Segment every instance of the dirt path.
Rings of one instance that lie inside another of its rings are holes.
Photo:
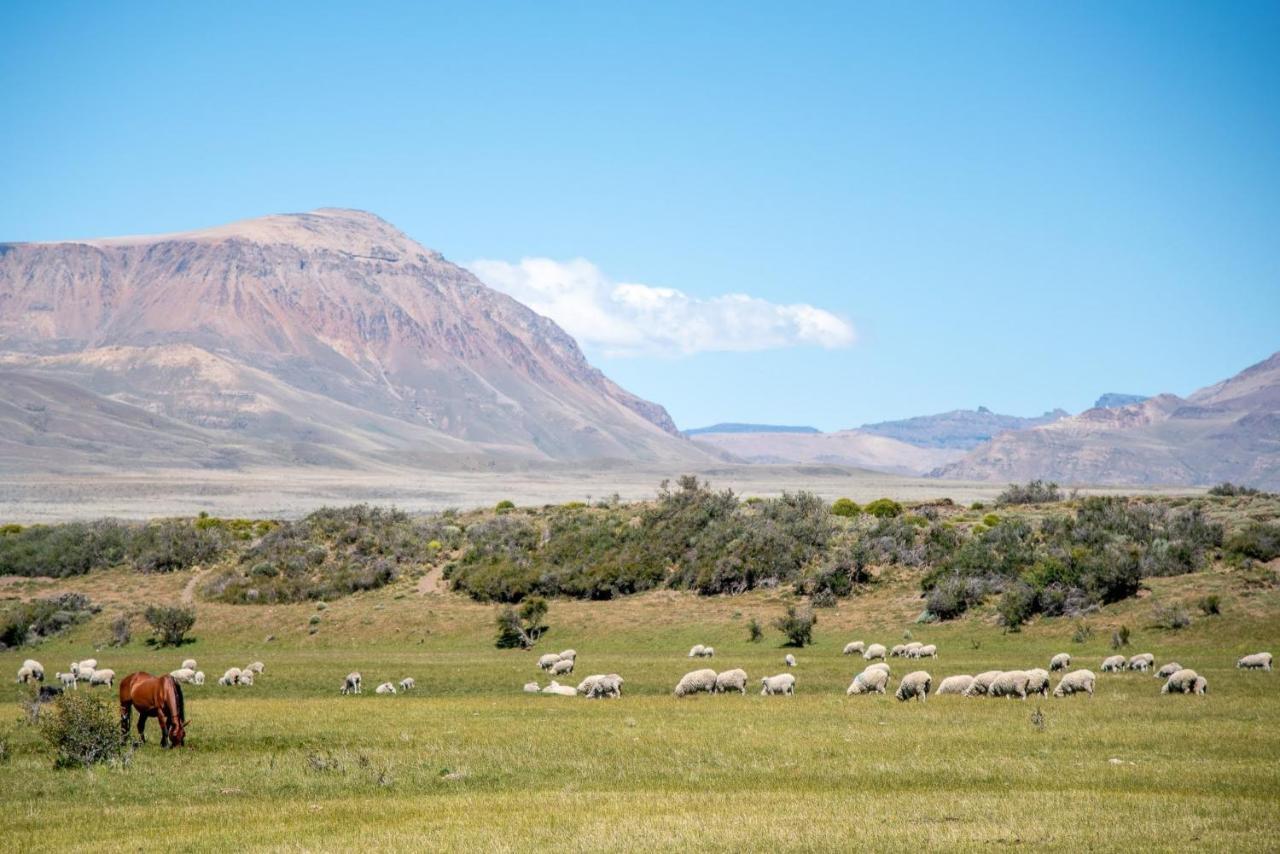
[[[208,573],[208,569],[196,570],[184,586],[181,592],[180,597],[181,602],[188,605],[193,604],[195,597],[195,593],[198,584],[204,577]]]
[[[420,579],[417,585],[417,592],[422,595],[440,593],[446,590],[446,584],[443,578],[443,567],[434,567],[425,575]]]

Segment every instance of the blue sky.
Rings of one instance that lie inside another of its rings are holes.
[[[0,2],[0,240],[32,240],[182,230],[268,213],[342,205],[375,211],[424,243],[528,296],[565,285],[545,305],[566,312],[594,362],[630,390],[666,404],[681,427],[726,420],[813,424],[828,429],[979,404],[1017,415],[1086,407],[1101,391],[1188,393],[1280,350],[1280,5],[1273,3],[599,4],[27,4]]]

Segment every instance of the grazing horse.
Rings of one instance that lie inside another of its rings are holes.
[[[145,741],[144,726],[148,717],[156,717],[162,733],[161,746],[183,746],[186,726],[183,696],[180,686],[170,675],[157,677],[145,672],[135,672],[125,677],[120,683],[119,691],[121,726],[122,731],[127,738],[132,708],[136,708],[139,716],[137,730],[140,740]]]

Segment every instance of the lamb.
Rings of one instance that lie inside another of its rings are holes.
[[[523,687],[523,691],[526,693],[539,693],[540,687],[536,681],[527,682]]]
[[[241,673],[237,684],[241,686],[250,687],[254,686],[254,672],[249,670],[243,670]]]
[[[722,672],[717,675],[714,688],[715,693],[725,693],[735,691],[745,695],[748,676],[745,670],[738,668]]]
[[[553,653],[548,653],[539,657],[537,665],[541,670],[545,671],[550,670],[560,659],[560,655]]]
[[[1065,670],[1070,666],[1071,660],[1071,654],[1063,652],[1055,655],[1051,658],[1050,667],[1050,672],[1056,672],[1061,670]]]
[[[412,677],[406,677],[399,682],[399,689],[402,691],[408,691],[416,689],[416,680]]]
[[[561,658],[550,668],[550,673],[555,676],[568,674],[572,673],[576,662],[572,659],[565,659]]]
[[[711,669],[700,669],[686,674],[680,679],[674,691],[675,697],[681,697],[691,694],[703,692],[712,693],[715,688],[717,673]]]
[[[247,666],[243,671],[252,672],[259,675],[263,673],[265,669],[265,665],[260,661],[255,661]]]
[[[794,655],[787,653],[784,658],[784,664],[788,667],[796,667],[796,660]]]
[[[992,681],[988,689],[987,694],[992,697],[1017,697],[1025,701],[1028,693],[1029,675],[1026,671],[1005,671]]]
[[[64,688],[69,687],[78,691],[78,681],[76,675],[72,673],[66,673],[58,672],[56,677]]]
[[[110,669],[102,669],[94,671],[90,680],[90,686],[102,685],[113,686],[115,675],[114,670]]]
[[[218,681],[218,686],[226,687],[238,684],[242,674],[242,672],[239,668],[233,667],[228,669]]]
[[[964,691],[964,695],[969,697],[987,695],[993,682],[1001,675],[1001,671],[987,671],[977,674],[968,688]]]
[[[569,696],[576,696],[577,692],[575,688],[561,685],[553,679],[547,687],[543,688],[541,693],[550,695]]]
[[[969,675],[954,675],[945,678],[939,685],[935,693],[938,696],[951,694],[954,695],[964,695],[967,690],[974,681],[974,677]]]
[[[204,686],[206,677],[204,671],[198,671],[193,675],[192,684],[198,686]]]
[[[1114,655],[1105,659],[1102,663],[1101,670],[1105,673],[1114,673],[1122,671],[1127,665],[1127,661],[1123,655]]]
[[[1040,668],[1034,668],[1027,671],[1028,679],[1027,694],[1038,694],[1044,697],[1048,697],[1049,693],[1049,683],[1050,681],[1049,672]]]
[[[901,680],[895,696],[900,701],[907,701],[913,698],[917,698],[922,702],[926,700],[932,684],[931,675],[924,671],[915,671],[908,674]]]
[[[45,677],[45,671],[43,665],[39,662],[33,659],[26,659],[21,667],[29,669],[32,678],[38,682],[43,682]]]
[[[1093,697],[1096,677],[1094,673],[1086,669],[1080,669],[1065,674],[1059,682],[1053,693],[1053,697],[1063,697],[1077,693],[1084,692]]]
[[[1273,659],[1271,652],[1261,652],[1244,656],[1237,661],[1237,669],[1259,669],[1271,672]]]
[[[889,653],[889,657],[901,657],[905,654],[906,646],[907,645],[900,644],[893,646]]]
[[[195,675],[195,671],[190,668],[181,668],[170,672],[170,676],[174,678],[178,683],[186,684],[191,682]]]
[[[884,694],[888,681],[888,674],[884,669],[873,666],[856,675],[845,693],[850,696],[874,693]]]
[[[196,660],[188,658],[184,660],[181,665],[181,669],[189,669],[193,671],[198,669]]]
[[[847,643],[843,649],[843,655],[860,654],[865,651],[865,645],[861,640]]]
[[[396,686],[392,683],[388,681],[380,684],[375,688],[375,694],[382,695],[395,695],[397,692]]]
[[[358,672],[351,672],[345,678],[341,690],[341,694],[345,695],[350,694],[358,694],[362,693],[362,675]]]
[[[622,677],[617,674],[596,674],[586,678],[578,685],[576,691],[589,699],[604,698],[619,698],[621,694],[621,688],[624,681]]]
[[[762,678],[762,695],[782,695],[793,696],[796,679],[794,675],[787,673]]]
[[[1203,693],[1207,688],[1207,682],[1201,690],[1197,690],[1198,680],[1203,679],[1194,670],[1185,668],[1172,674],[1161,689],[1161,694],[1180,693]]]
[[[937,646],[933,644],[919,646],[911,657],[916,658],[937,658]]]
[[[1182,664],[1175,662],[1170,662],[1163,666],[1153,674],[1158,678],[1166,679],[1179,670],[1183,669]]]
[[[1150,653],[1143,653],[1132,656],[1128,661],[1127,666],[1129,670],[1145,672],[1154,665],[1154,655]]]
[[[881,644],[873,643],[868,646],[863,654],[864,660],[885,659],[886,655],[885,647]]]

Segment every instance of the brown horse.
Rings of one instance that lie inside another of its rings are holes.
[[[174,678],[168,675],[157,677],[145,672],[135,672],[127,676],[121,681],[119,690],[121,729],[127,738],[132,708],[136,708],[139,715],[137,730],[140,740],[145,741],[144,726],[148,717],[156,717],[162,732],[161,746],[183,746],[186,726],[183,695],[180,687]]]

